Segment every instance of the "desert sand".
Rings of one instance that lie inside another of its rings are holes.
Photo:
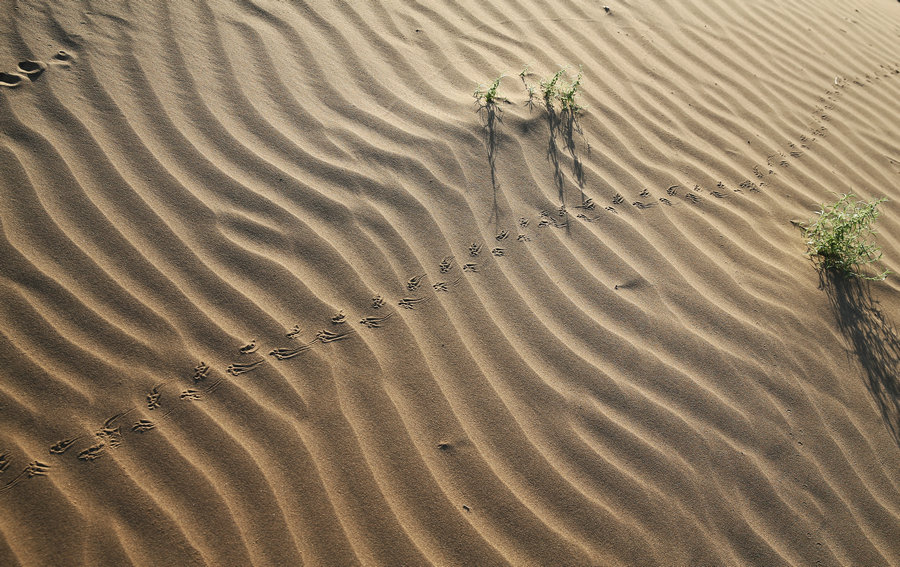
[[[88,565],[659,566],[900,565],[900,274],[872,284],[818,273],[797,226],[838,193],[886,199],[877,227],[884,256],[878,268],[900,271],[900,3],[892,0],[628,1],[474,1],[201,0],[160,2],[10,0],[0,5],[0,565]],[[562,69],[566,86],[582,74],[575,113],[544,105],[538,84]],[[479,106],[472,92],[502,75],[495,103]]]

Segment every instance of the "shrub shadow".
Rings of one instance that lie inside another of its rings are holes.
[[[821,285],[829,297],[839,325],[865,372],[867,381],[866,385],[878,408],[885,425],[891,434],[896,444],[900,446],[900,352],[900,336],[892,323],[886,316],[872,296],[870,282],[857,277],[848,277],[833,270],[824,270],[820,272]]]

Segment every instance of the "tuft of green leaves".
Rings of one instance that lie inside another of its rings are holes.
[[[481,84],[477,87],[473,95],[478,103],[484,106],[488,106],[494,104],[498,101],[505,101],[506,99],[498,94],[499,87],[502,79],[505,75],[501,75],[488,86]]]
[[[562,76],[566,71],[565,67],[561,69],[549,79],[542,79],[540,82],[540,88],[546,107],[549,109],[553,108],[555,99],[558,98],[558,93],[557,84]]]
[[[562,109],[573,113],[578,111],[580,107],[575,100],[579,88],[581,84],[582,73],[580,70],[575,81],[571,83],[567,88],[559,87],[557,95]]]
[[[804,232],[808,249],[807,254],[814,259],[818,268],[835,270],[847,276],[871,280],[882,280],[891,272],[886,270],[875,276],[868,276],[858,272],[861,266],[878,261],[882,255],[881,248],[872,241],[875,231],[872,226],[879,216],[878,205],[884,202],[885,198],[869,202],[857,200],[854,194],[841,194],[834,204],[822,204],[817,216],[801,227]]]

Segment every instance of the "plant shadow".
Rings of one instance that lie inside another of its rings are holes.
[[[502,109],[498,107],[496,103],[492,101],[479,106],[477,111],[481,115],[483,122],[483,127],[490,171],[493,196],[493,207],[490,221],[494,222],[498,230],[500,225],[498,196],[499,186],[497,181],[496,158],[496,151],[498,143],[498,125],[502,123]]]
[[[848,277],[833,270],[821,270],[820,275],[821,285],[829,297],[840,328],[849,341],[853,352],[857,357],[866,374],[867,387],[880,412],[883,421],[897,445],[900,446],[900,362],[900,336],[892,323],[886,316],[872,296],[870,282],[857,277]]]

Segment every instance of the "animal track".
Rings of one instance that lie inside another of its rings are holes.
[[[669,187],[668,187],[666,191],[667,195],[670,196],[676,196],[677,194],[677,189],[680,185],[673,185]]]
[[[529,223],[529,219],[525,218],[526,217],[521,217],[518,222],[519,227],[521,228],[525,228],[527,227]]]
[[[475,257],[479,255],[482,248],[482,245],[477,243],[473,243],[468,249],[470,256]]]
[[[645,203],[638,201],[636,201],[631,204],[641,210],[651,208],[657,205],[655,204],[657,203]]]
[[[352,331],[348,331],[341,333],[336,333],[326,330],[322,330],[317,333],[317,340],[323,343],[328,343],[348,338],[352,333]]]
[[[492,255],[496,257],[503,257],[505,254],[505,250],[504,248],[496,247],[491,250]]]
[[[368,328],[380,328],[381,324],[388,319],[394,314],[392,313],[382,317],[371,317],[373,316],[366,317],[360,320],[360,325],[361,324]]]
[[[646,189],[647,188],[643,189],[639,195],[639,196],[643,198],[647,198],[650,197],[650,192]]]
[[[46,476],[51,466],[40,461],[34,460],[28,464],[26,468],[23,472],[27,478],[32,478],[36,476]]]
[[[46,69],[46,65],[42,62],[29,60],[18,62],[17,69],[19,73],[28,77],[31,81],[35,81]]]
[[[452,269],[454,257],[452,256],[448,256],[443,259],[440,264],[439,267],[441,273],[448,273]]]
[[[477,263],[468,263],[463,266],[463,272],[477,272]]]
[[[585,210],[592,210],[595,208],[595,204],[591,198],[587,198],[580,206],[576,206],[575,208],[579,208]]]
[[[187,389],[180,394],[180,400],[196,401],[201,399],[201,392],[193,389]]]
[[[0,72],[0,87],[4,87],[13,88],[17,87],[21,85],[24,78],[22,75],[12,73]]]
[[[427,301],[427,298],[404,298],[399,301],[398,306],[407,309],[414,309],[418,305],[423,303]]]
[[[239,349],[240,354],[244,355],[253,353],[257,351],[258,347],[256,343],[256,339],[253,339],[252,341]]]
[[[410,291],[416,291],[420,286],[422,279],[427,275],[422,273],[422,275],[414,277],[408,280],[407,285],[407,289]]]
[[[659,201],[664,204],[668,206],[673,206],[673,203],[669,200],[666,198],[660,198]]]
[[[317,339],[311,342],[292,349],[290,348],[277,348],[272,350],[269,354],[279,360],[284,360],[292,358],[309,349],[319,340]]]
[[[57,443],[50,447],[49,452],[53,454],[62,454],[66,452],[80,437],[75,437],[73,438],[65,439],[57,442]]]
[[[243,364],[231,364],[226,368],[226,372],[234,376],[236,376],[253,370],[259,366],[264,363],[264,359],[262,359],[251,363]]]
[[[293,327],[285,336],[288,338],[294,338],[298,337],[301,333],[301,329],[299,324]]]
[[[696,204],[700,202],[701,198],[698,196],[694,194],[690,193],[685,195],[685,198]]]
[[[344,324],[346,321],[346,316],[343,310],[340,310],[339,312],[331,317],[331,323],[336,325],[340,324]]]
[[[509,237],[509,231],[507,230],[502,230],[501,232],[497,234],[495,238],[497,241],[501,241]]]
[[[522,242],[530,242],[531,240],[527,235],[523,234],[519,234],[517,237],[517,241]]]
[[[158,408],[160,405],[161,394],[158,389],[163,385],[161,384],[153,387],[153,389],[146,395],[148,409],[151,410]]]
[[[131,428],[133,432],[142,433],[154,429],[156,426],[151,420],[141,419],[133,424]]]
[[[10,458],[8,453],[4,452],[5,453],[0,453],[0,473],[3,473],[8,467],[10,463]]]
[[[378,309],[385,305],[385,301],[383,297],[380,295],[376,295],[372,300],[372,308],[374,309]]]
[[[621,205],[625,201],[624,197],[620,194],[616,193],[612,201],[613,206],[614,205]]]
[[[193,380],[196,382],[206,379],[210,367],[202,361],[200,361],[199,365],[194,368]]]
[[[105,443],[101,442],[87,448],[83,450],[78,454],[77,459],[84,461],[92,461],[97,459],[101,457],[106,447]]]

